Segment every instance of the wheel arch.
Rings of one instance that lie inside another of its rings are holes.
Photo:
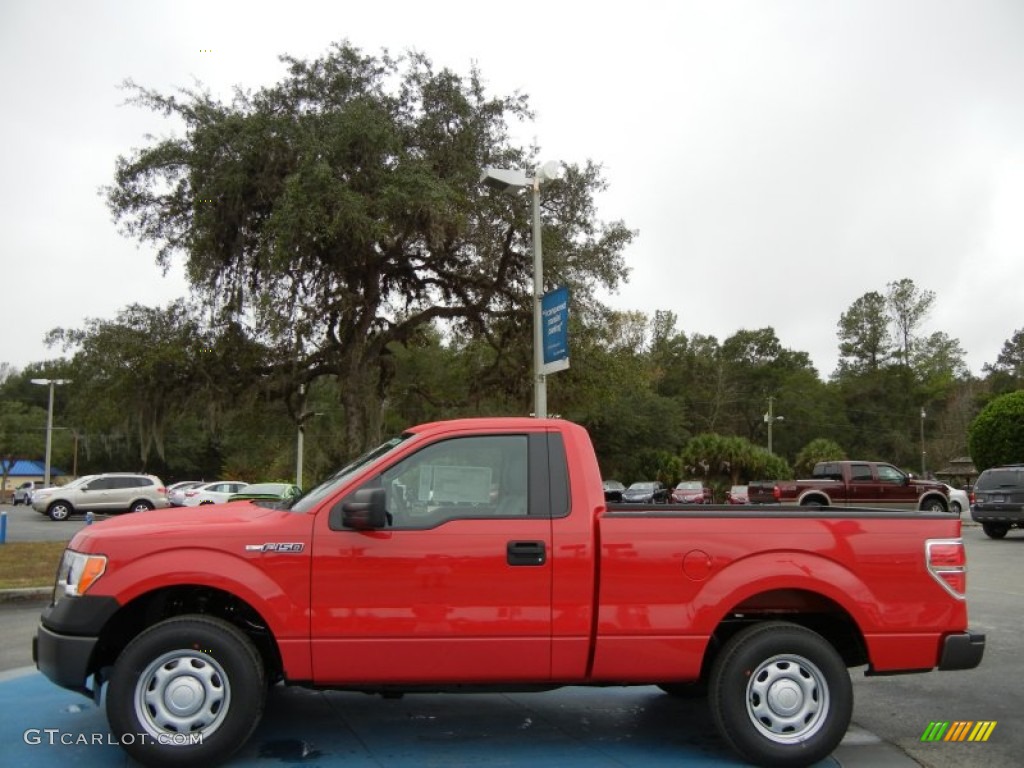
[[[924,492],[919,499],[918,504],[918,509],[924,509],[929,502],[937,501],[941,504],[944,511],[948,511],[950,508],[950,500],[940,492],[934,491]]]
[[[825,507],[831,506],[831,500],[829,496],[823,492],[815,489],[806,491],[798,496],[797,500],[797,504],[802,505],[809,505],[816,504]]]
[[[280,680],[284,667],[281,652],[276,638],[267,621],[255,607],[235,594],[225,590],[201,584],[178,584],[152,590],[137,596],[118,610],[104,626],[90,663],[90,671],[98,673],[105,679],[104,670],[112,666],[125,647],[145,629],[169,618],[186,615],[198,615],[216,617],[228,622],[248,636],[258,650],[268,680]]]
[[[719,651],[734,635],[749,626],[770,621],[791,623],[816,632],[834,647],[848,668],[861,666],[869,662],[867,643],[860,627],[846,608],[831,598],[813,590],[788,588],[765,591],[750,596],[734,606],[717,624],[706,647],[702,667],[702,678],[711,667]]]
[[[701,592],[703,611],[698,608],[699,626],[708,636],[702,670],[708,669],[715,653],[733,635],[749,624],[772,620],[788,621],[816,631],[831,642],[849,667],[859,666],[870,662],[869,646],[864,635],[865,625],[878,623],[869,613],[879,608],[880,600],[857,575],[836,562],[820,556],[794,552],[776,552],[763,554],[736,562],[713,577]]]

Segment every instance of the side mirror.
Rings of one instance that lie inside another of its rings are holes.
[[[356,491],[352,501],[342,503],[342,526],[356,530],[373,530],[387,527],[388,521],[388,515],[386,507],[386,491],[382,488],[372,488]]]

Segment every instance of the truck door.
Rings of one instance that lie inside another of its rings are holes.
[[[315,525],[311,605],[312,662],[315,682],[361,684],[542,680],[550,677],[552,612],[551,517],[546,504],[547,477],[531,456],[546,446],[541,433],[454,436],[425,446],[362,482],[360,488],[384,488],[390,524],[382,530],[360,531],[342,528],[339,515],[319,514]]]
[[[878,464],[876,469],[882,502],[882,506],[894,509],[916,509],[918,504],[918,488],[910,483],[907,475],[895,467],[887,464]]]
[[[849,468],[850,475],[847,485],[847,503],[851,506],[870,507],[879,504],[880,500],[878,483],[873,479],[871,467],[868,463],[850,463]]]

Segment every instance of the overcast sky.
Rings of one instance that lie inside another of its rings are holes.
[[[972,372],[995,360],[1005,340],[1024,325],[1024,3],[1019,0],[933,0],[567,1],[255,2],[84,0],[4,0],[0,6],[0,168],[0,250],[2,261],[0,361],[19,366],[57,356],[42,340],[53,327],[81,327],[89,317],[113,318],[129,302],[162,305],[188,292],[179,265],[164,277],[151,250],[119,235],[98,189],[111,182],[116,157],[178,128],[159,116],[124,104],[123,80],[166,91],[199,81],[227,99],[234,84],[254,89],[284,76],[278,54],[315,58],[344,38],[368,52],[416,50],[463,74],[476,62],[492,94],[526,93],[538,119],[516,133],[522,144],[537,140],[544,159],[602,162],[611,189],[598,200],[602,220],[622,219],[640,234],[625,254],[631,281],[608,302],[618,309],[673,310],[683,331],[727,337],[738,330],[773,326],[783,345],[809,353],[823,378],[836,368],[838,317],[860,296],[906,276],[938,296],[925,331],[943,331],[962,342]]]

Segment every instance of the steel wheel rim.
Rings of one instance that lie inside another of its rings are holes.
[[[205,737],[217,730],[225,721],[230,704],[230,687],[227,676],[219,663],[208,654],[190,650],[181,649],[164,654],[150,663],[139,677],[135,690],[135,708],[138,721],[147,732],[156,738],[170,734],[202,733]]]
[[[56,520],[66,520],[69,516],[69,511],[68,507],[62,504],[60,504],[53,507],[50,512],[51,517]]]
[[[762,662],[749,677],[746,693],[746,709],[751,722],[761,735],[777,744],[790,744],[808,739],[824,727],[830,708],[829,688],[824,675],[818,667],[807,658],[793,654],[780,654]]]

